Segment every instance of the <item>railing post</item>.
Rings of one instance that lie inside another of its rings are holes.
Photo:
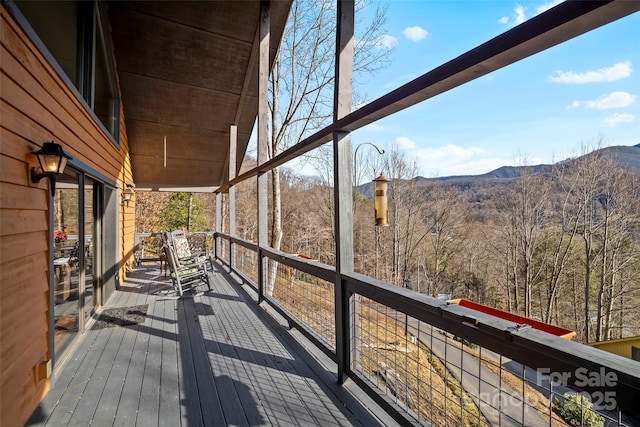
[[[217,191],[216,196],[216,222],[215,229],[216,233],[214,235],[214,257],[219,260],[218,236],[222,231],[222,193]]]
[[[349,295],[345,288],[342,273],[352,273],[354,267],[353,244],[353,224],[351,139],[349,132],[335,132],[333,136],[334,146],[334,192],[336,243],[335,313],[336,335],[336,356],[338,364],[338,383],[342,384],[346,380],[350,367],[351,349],[350,336]],[[354,21],[354,0],[339,0],[337,7],[336,55],[334,101],[334,122],[345,116],[351,112],[352,88]]]
[[[140,234],[142,233],[134,233],[134,263],[136,260],[137,254],[138,254],[140,250],[139,246],[140,242]]]
[[[266,277],[265,270],[264,266],[265,260],[261,246],[258,246],[257,255],[257,265],[258,281],[257,285],[258,289],[258,303],[262,302],[264,298],[264,281]]]
[[[257,137],[258,167],[267,161],[268,145],[268,116],[269,112],[268,103],[269,58],[270,20],[270,3],[266,0],[260,2],[261,10],[259,52],[258,102],[258,128]],[[261,248],[266,247],[268,243],[267,213],[268,205],[267,193],[268,177],[265,172],[259,171],[257,175],[258,246],[257,256],[258,268],[258,303],[264,299],[264,284],[268,277],[264,263]]]

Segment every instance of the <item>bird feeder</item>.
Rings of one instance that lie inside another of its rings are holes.
[[[387,203],[388,181],[382,173],[377,178],[372,181],[375,183],[375,226],[388,226],[388,210]]]

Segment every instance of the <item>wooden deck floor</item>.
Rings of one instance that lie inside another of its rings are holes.
[[[56,372],[52,387],[26,425],[59,426],[184,426],[335,425],[353,425],[372,426],[393,423],[375,410],[375,417],[354,396],[359,393],[353,384],[337,385],[333,365],[316,352],[314,357],[308,352],[300,335],[269,315],[264,307],[258,306],[250,292],[238,285],[217,265],[214,273],[212,290],[179,299],[162,292],[171,289],[167,278],[161,276],[157,265],[149,264],[136,269],[108,302],[105,309],[149,304],[146,319],[143,323],[87,331],[68,359]]]

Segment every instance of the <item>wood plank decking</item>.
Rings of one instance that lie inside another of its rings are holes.
[[[52,387],[27,424],[37,426],[177,426],[342,425],[372,426],[393,423],[378,410],[375,417],[353,396],[359,392],[352,384],[337,386],[334,368],[315,351],[315,358],[306,350],[300,337],[257,305],[252,294],[238,285],[216,263],[211,290],[180,299],[165,293],[170,287],[169,280],[161,275],[157,265],[146,265],[136,268],[104,308],[149,305],[144,323],[87,331],[68,359],[56,372]]]

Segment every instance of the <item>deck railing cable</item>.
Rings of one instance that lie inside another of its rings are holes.
[[[573,413],[574,420],[585,425],[630,426],[637,424],[632,418],[640,391],[640,363],[514,323],[358,274],[343,274],[349,311],[349,377],[360,386],[400,423],[440,425],[568,425],[567,417],[562,418],[559,412]],[[335,306],[334,267],[301,257],[267,248],[262,248],[263,259],[258,259],[257,244],[223,234],[216,234],[218,260],[258,292],[257,262],[265,262],[276,271],[274,275],[265,274],[266,280],[274,280],[272,292],[261,297],[335,361]],[[236,254],[229,264],[229,250]]]

